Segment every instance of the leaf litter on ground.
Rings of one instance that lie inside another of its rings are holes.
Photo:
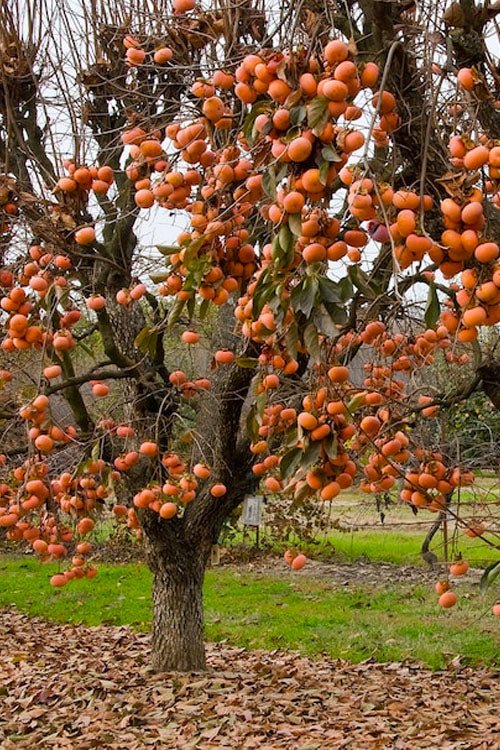
[[[2,750],[50,748],[54,750],[139,750],[143,748],[258,750],[373,750],[463,749],[500,750],[500,670],[464,667],[456,658],[448,669],[437,672],[406,662],[379,664],[369,661],[354,665],[342,660],[310,659],[289,651],[252,651],[220,644],[207,644],[207,674],[153,673],[150,668],[150,638],[127,627],[58,625],[11,610],[0,611],[0,746]]]

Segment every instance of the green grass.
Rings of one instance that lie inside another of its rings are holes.
[[[328,554],[341,560],[351,561],[365,557],[374,562],[385,562],[401,565],[426,565],[419,554],[426,532],[422,530],[418,532],[401,530],[397,531],[386,530],[382,529],[376,530],[361,530],[350,532],[330,531],[323,545],[314,546],[319,550],[324,549]],[[487,545],[479,539],[474,539],[461,535],[457,547],[457,551],[462,553],[463,557],[467,559],[471,566],[483,567],[500,559],[500,549],[495,549]],[[443,559],[442,536],[438,533],[434,538],[430,548],[437,556],[439,560]],[[450,547],[450,558],[454,556]]]
[[[315,581],[304,572],[282,576],[244,573],[226,567],[207,571],[205,588],[206,634],[208,639],[251,648],[289,648],[313,656],[324,653],[356,662],[371,657],[379,661],[417,660],[435,669],[445,666],[453,657],[460,656],[465,663],[500,665],[500,622],[490,614],[494,593],[483,599],[468,584],[460,587],[460,606],[447,613],[438,609],[432,587],[395,584],[377,587],[343,587],[324,581]],[[150,589],[152,576],[143,565],[100,565],[98,579],[74,581],[62,590],[51,589],[47,581],[55,569],[54,565],[42,566],[34,559],[0,558],[0,607],[14,606],[32,616],[41,616],[58,621],[96,625],[101,623],[128,624],[140,629],[148,628],[151,617]]]
[[[261,531],[260,542],[262,548],[272,550],[281,555],[286,548],[296,546],[302,551],[311,556],[341,562],[349,562],[361,559],[368,559],[374,562],[404,565],[427,566],[421,556],[420,551],[427,529],[417,531],[391,530],[380,527],[376,529],[361,529],[350,531],[331,530],[326,534],[320,534],[314,542],[306,542],[299,537],[291,539],[287,542],[276,542],[271,535]],[[472,539],[462,534],[455,549],[449,546],[449,560],[459,553],[474,567],[485,567],[493,562],[500,560],[500,549],[491,548],[480,539]],[[443,562],[443,546],[441,534],[437,533],[433,540],[430,549],[435,553],[439,560]],[[243,534],[239,532],[226,545],[231,546],[240,546],[243,542]],[[251,548],[255,542],[255,531],[251,530],[246,534],[245,545]]]

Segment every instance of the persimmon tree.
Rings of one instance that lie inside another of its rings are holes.
[[[62,566],[49,582],[57,588],[96,574],[89,537],[99,519],[112,517],[143,537],[153,574],[153,662],[156,669],[204,668],[202,590],[204,570],[225,518],[240,504],[254,477],[268,496],[288,496],[293,507],[328,504],[353,483],[372,496],[401,485],[400,498],[417,510],[455,518],[457,530],[497,547],[495,535],[480,518],[461,517],[454,494],[475,480],[472,471],[424,440],[418,426],[481,389],[500,408],[495,334],[482,344],[482,330],[500,322],[500,95],[494,35],[499,4],[358,0],[269,4],[247,0],[239,4],[154,3],[76,2],[62,8],[33,0],[15,5],[2,17],[0,61],[0,196],[2,257],[3,443],[0,526],[10,541],[26,541],[42,561],[59,560]],[[467,377],[458,387],[436,388],[425,374],[438,357],[454,374],[467,362]],[[457,601],[447,581],[439,581],[440,605],[450,607]],[[178,366],[169,348],[174,335],[185,350],[186,367]],[[296,550],[285,556],[295,571],[306,562]],[[57,418],[56,398],[69,406],[71,420]],[[451,573],[465,573],[467,561],[455,560]]]

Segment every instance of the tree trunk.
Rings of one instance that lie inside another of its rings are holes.
[[[185,554],[181,554],[174,560],[160,557],[155,560],[153,587],[152,665],[155,671],[200,671],[206,669],[205,653],[203,638],[203,595],[204,561]]]

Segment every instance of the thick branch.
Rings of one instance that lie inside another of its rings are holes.
[[[125,378],[130,378],[134,376],[135,366],[134,367],[122,370],[98,370],[79,376],[69,378],[58,384],[51,386],[45,392],[47,396],[65,389],[74,387],[95,380],[111,380]]]

